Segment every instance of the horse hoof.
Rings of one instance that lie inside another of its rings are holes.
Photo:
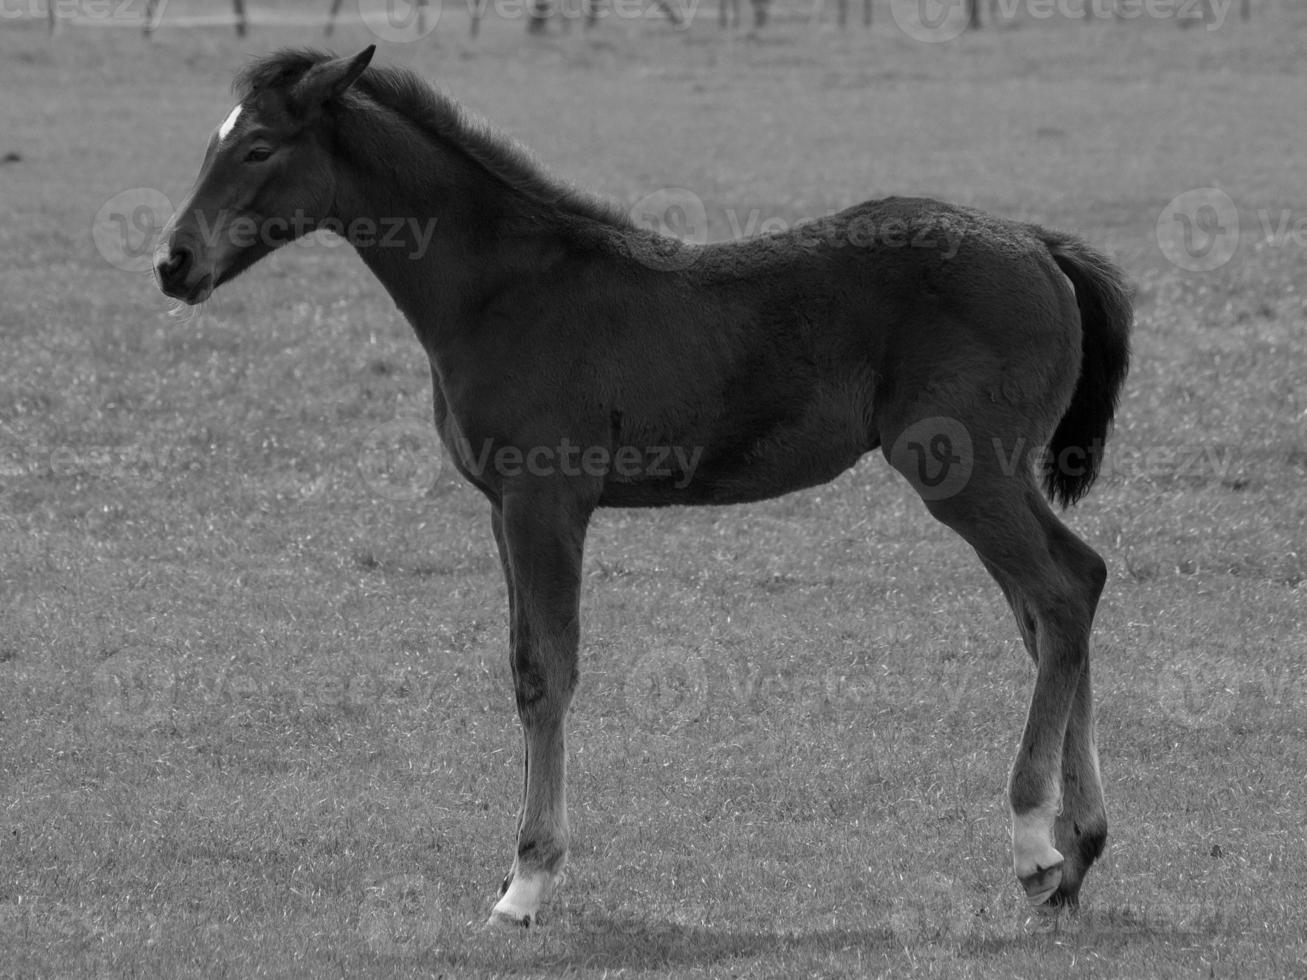
[[[553,895],[564,879],[563,874],[540,871],[532,873],[517,869],[509,876],[507,890],[503,893],[494,907],[487,925],[497,928],[527,929],[539,924],[538,911]]]
[[[1039,906],[1049,902],[1056,892],[1061,882],[1062,877],[1063,861],[1059,861],[1046,868],[1037,866],[1034,873],[1018,878],[1024,889],[1029,903],[1035,906]]]
[[[488,931],[492,930],[500,932],[519,932],[527,930],[536,924],[533,915],[525,914],[520,916],[494,910],[484,925],[484,929]]]

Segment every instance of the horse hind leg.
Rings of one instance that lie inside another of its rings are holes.
[[[1098,757],[1089,660],[1087,656],[1075,690],[1063,744],[1061,774],[1061,803],[1053,826],[1054,847],[1065,856],[1060,884],[1047,901],[1054,906],[1076,907],[1084,876],[1103,850],[1107,834],[1107,819]],[[1078,570],[1078,578],[1089,585],[1094,608],[1101,590],[1104,571],[1100,557],[1070,531],[1039,501],[1035,511],[1047,528],[1054,551],[1061,554],[1064,565]],[[1028,652],[1038,668],[1037,615],[1001,569],[985,562],[987,568],[1001,587],[1015,617]]]
[[[1077,709],[1081,679],[1087,669],[1089,632],[1102,576],[1067,561],[1041,517],[1048,508],[1029,484],[1018,494],[989,497],[983,504],[964,500],[953,506],[936,503],[930,509],[972,544],[1010,595],[1019,620],[1034,638],[1036,678],[1023,733],[1009,781],[1014,869],[1032,904],[1057,901],[1060,894],[1075,897],[1084,869],[1082,850],[1073,850],[1068,866],[1067,852],[1083,801],[1080,793],[1065,794],[1065,763],[1075,758],[1079,775],[1082,715]],[[1076,751],[1069,758],[1064,751],[1069,742]]]
[[[1078,685],[1063,749],[1063,807],[1055,823],[1054,836],[1056,846],[1065,856],[1064,872],[1058,889],[1049,900],[1052,905],[1075,908],[1079,903],[1079,891],[1085,875],[1104,849],[1107,835],[1107,818],[1097,752],[1089,667],[1087,662]]]
[[[1061,886],[1050,900],[1054,905],[1077,906],[1083,876],[1103,851],[1107,834],[1107,819],[1097,750],[1090,663],[1088,653],[1078,681],[1063,747],[1062,776],[1063,806],[1055,825],[1055,843],[1067,857]],[[1101,557],[1068,529],[1043,505],[1040,512],[1054,547],[1067,567],[1085,584],[1091,623],[1105,581],[1106,569]]]
[[[1007,596],[1037,667],[1035,686],[1009,783],[1014,869],[1032,904],[1074,902],[1087,865],[1100,848],[1105,829],[1096,761],[1092,749],[1092,715],[1087,677],[1090,626],[1106,572],[1100,558],[1058,522],[1024,468],[1007,467],[984,451],[966,456],[966,465],[950,480],[922,479],[928,474],[904,448],[903,437],[890,442],[889,461],[906,476],[923,498],[931,514],[970,543]],[[914,432],[916,447],[935,446],[944,460],[954,442],[947,418],[940,434]],[[1074,792],[1065,792],[1064,760],[1073,776]]]

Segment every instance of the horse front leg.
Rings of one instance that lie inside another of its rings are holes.
[[[565,788],[566,764],[564,722],[577,682],[580,584],[584,539],[591,508],[582,503],[576,489],[565,485],[506,492],[494,523],[509,582],[512,621],[510,654],[517,709],[524,736],[525,775],[514,862],[490,918],[490,924],[529,927],[537,920],[539,909],[561,884],[569,843]]]

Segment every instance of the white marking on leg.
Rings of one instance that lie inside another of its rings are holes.
[[[514,876],[507,891],[492,910],[492,919],[507,920],[527,926],[534,924],[541,904],[547,901],[561,883],[563,875],[546,872],[523,873],[519,870]]]
[[[1096,785],[1101,789],[1102,784],[1097,747],[1097,730],[1095,714],[1091,706],[1087,726],[1086,738],[1093,767],[1093,771]]]
[[[1019,879],[1028,877],[1039,870],[1051,867],[1061,862],[1064,856],[1053,846],[1053,832],[1054,822],[1060,810],[1060,802],[1054,795],[1051,800],[1025,814],[1012,814],[1012,838],[1014,869]]]
[[[218,129],[218,137],[220,142],[225,141],[234,129],[242,111],[242,104],[237,104],[231,111]]]

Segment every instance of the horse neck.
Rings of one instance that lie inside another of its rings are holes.
[[[342,223],[358,252],[412,324],[429,351],[471,326],[467,311],[483,308],[493,294],[514,280],[514,271],[531,267],[532,255],[555,250],[568,220],[520,192],[470,156],[423,133],[401,117],[367,119],[341,133],[349,145],[367,147],[367,152],[338,165],[335,218]],[[375,241],[358,232],[376,229]]]

